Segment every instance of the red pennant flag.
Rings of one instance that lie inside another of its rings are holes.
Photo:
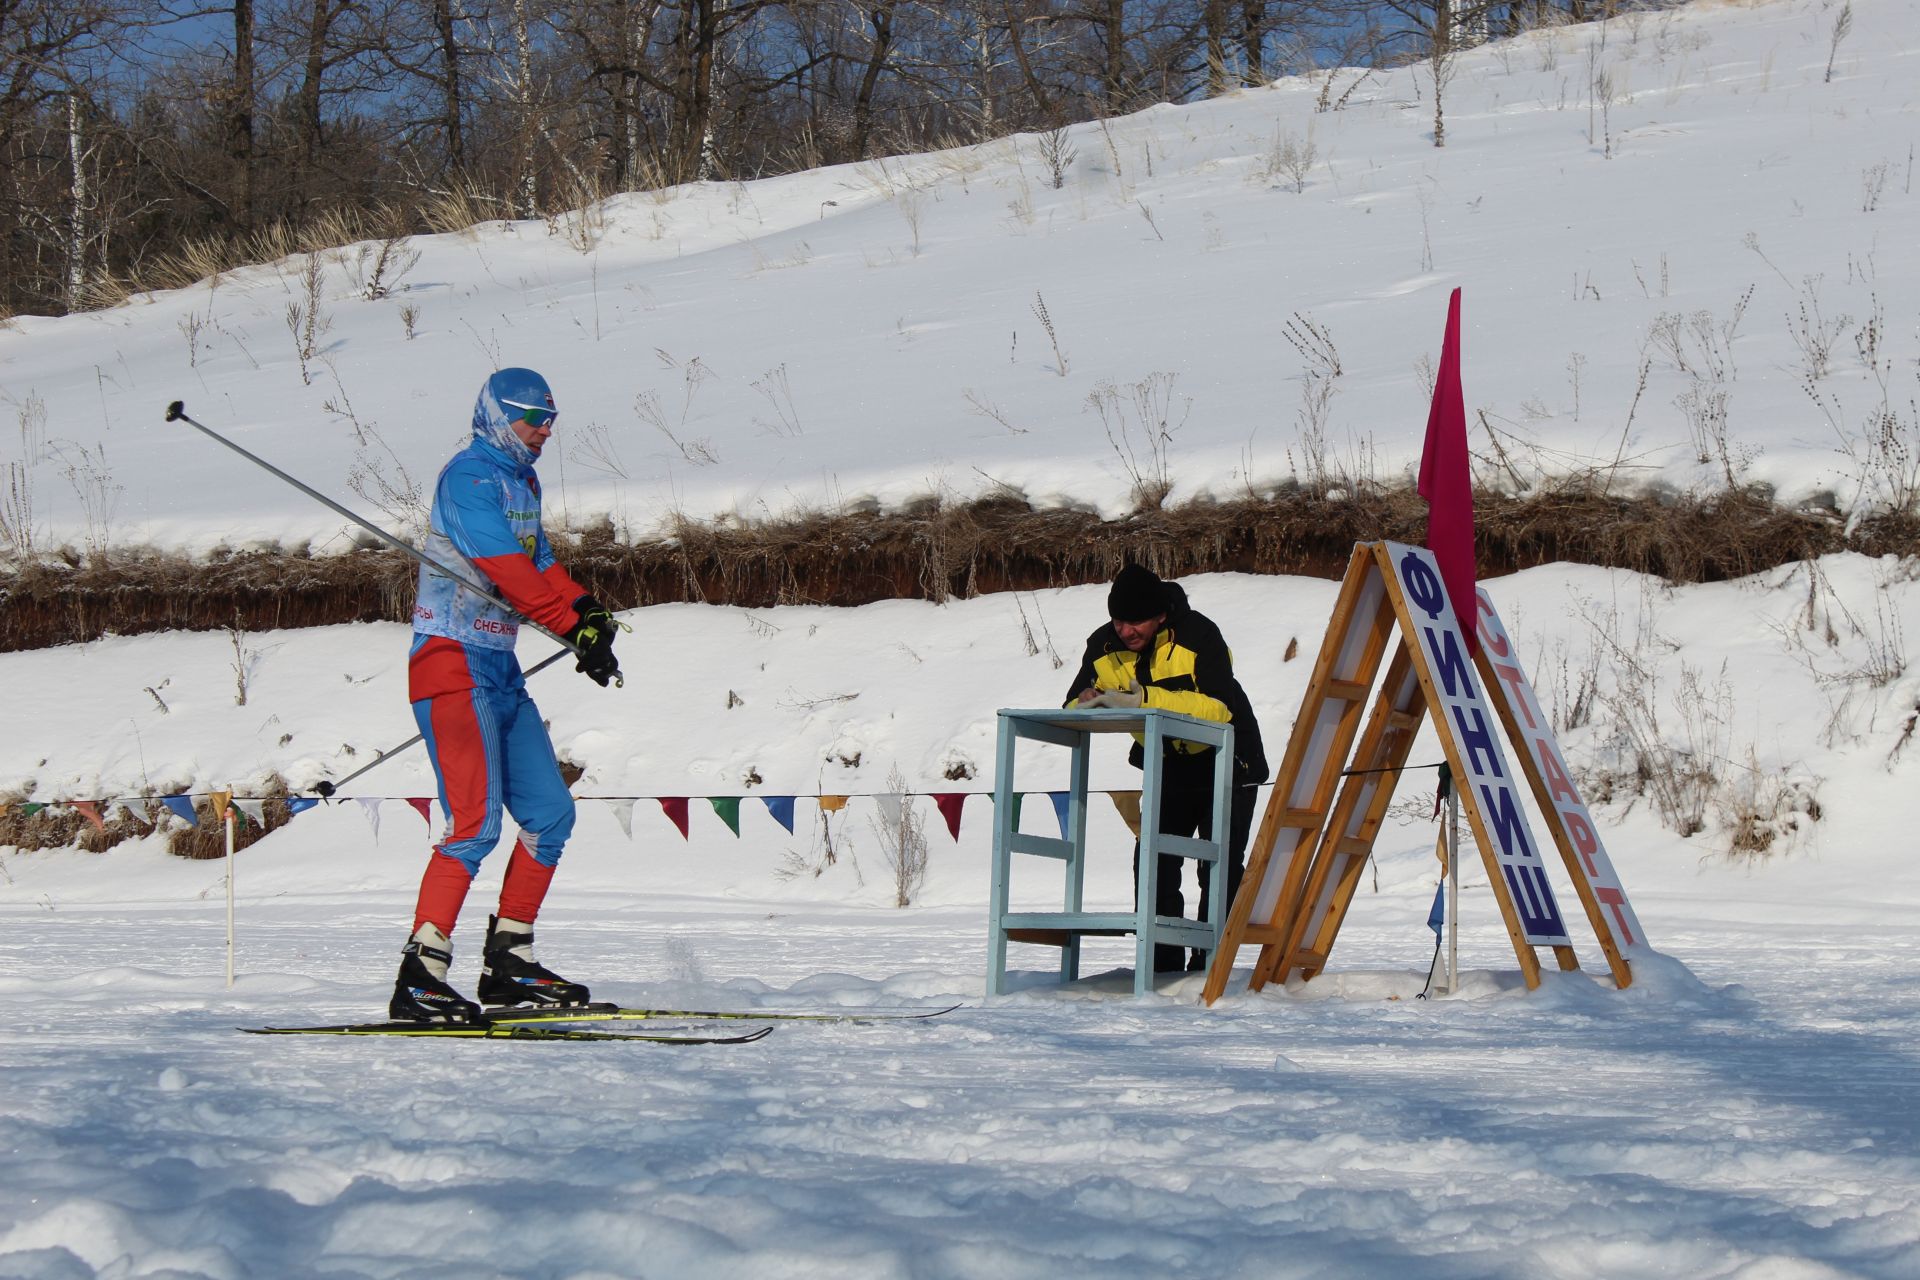
[[[431,804],[431,797],[410,797],[405,801],[419,813],[431,829],[432,821],[430,808]]]
[[[1456,288],[1451,295],[1442,351],[1427,426],[1417,489],[1430,505],[1426,546],[1432,551],[1470,653],[1477,652],[1473,496],[1465,414],[1460,372],[1460,331],[1461,291]]]
[[[659,797],[658,801],[664,813],[674,824],[684,839],[688,838],[689,824],[689,802],[687,797]]]
[[[70,806],[78,812],[99,831],[105,834],[105,824],[98,810],[97,802],[81,800],[72,802]]]
[[[945,819],[952,838],[958,842],[963,805],[969,793],[937,793],[932,796],[939,810]]]

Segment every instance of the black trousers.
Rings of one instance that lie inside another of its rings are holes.
[[[1165,776],[1161,787],[1158,832],[1163,835],[1213,839],[1210,765],[1204,780],[1197,783],[1177,776]],[[1222,909],[1230,909],[1244,876],[1245,856],[1258,795],[1258,785],[1234,785],[1231,791],[1226,882],[1227,900]],[[1157,875],[1155,910],[1158,915],[1176,917],[1185,915],[1181,878],[1182,858],[1171,854],[1160,854]],[[1188,967],[1185,948],[1164,944],[1156,946],[1154,963],[1156,972],[1179,971]],[[1209,913],[1210,873],[1206,863],[1201,863],[1198,918],[1205,921]],[[1192,967],[1200,968],[1207,953],[1195,948]],[[1133,849],[1137,894],[1139,842]]]

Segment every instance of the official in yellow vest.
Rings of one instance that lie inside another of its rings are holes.
[[[1268,769],[1251,703],[1233,673],[1231,654],[1216,624],[1189,606],[1183,587],[1164,581],[1144,567],[1129,564],[1115,576],[1108,597],[1109,622],[1092,633],[1066,701],[1068,706],[1153,708],[1231,724],[1235,730],[1227,877],[1228,906],[1239,888],[1259,784],[1266,780]],[[1162,834],[1213,839],[1211,799],[1215,749],[1182,740],[1166,740],[1157,830]],[[1180,857],[1163,853],[1158,871],[1156,913],[1168,916],[1184,915]],[[1157,946],[1154,965],[1157,971],[1181,970],[1186,958],[1181,947]],[[1209,911],[1209,876],[1200,875],[1199,919]],[[1137,768],[1143,764],[1143,747],[1138,734],[1128,760]],[[1205,953],[1196,949],[1185,968],[1203,968]]]

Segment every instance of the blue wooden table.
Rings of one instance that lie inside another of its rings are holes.
[[[1230,905],[1225,899],[1225,850],[1229,825],[1233,736],[1232,726],[1155,709],[1056,709],[1000,710],[995,781],[995,820],[989,924],[988,995],[1005,994],[1008,942],[1058,947],[1060,980],[1070,983],[1078,977],[1081,938],[1089,936],[1136,936],[1135,995],[1153,991],[1156,944],[1214,950]],[[1138,732],[1144,744],[1136,904],[1131,911],[1091,912],[1084,910],[1089,755],[1096,735]],[[1215,747],[1212,840],[1159,834],[1157,827],[1165,740],[1178,739]],[[1070,753],[1065,834],[1059,838],[1015,831],[1015,755],[1022,741],[1062,747]],[[1209,882],[1209,920],[1159,916],[1154,910],[1161,853],[1202,860]],[[1064,900],[1061,911],[1009,911],[1012,858],[1017,854],[1057,859],[1065,864]]]

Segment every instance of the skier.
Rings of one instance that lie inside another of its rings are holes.
[[[1231,724],[1235,732],[1226,885],[1228,907],[1238,891],[1259,786],[1269,771],[1251,704],[1233,673],[1230,652],[1216,624],[1189,606],[1184,588],[1130,563],[1112,581],[1108,603],[1109,622],[1089,635],[1083,661],[1068,694],[1067,706],[1153,708]],[[1214,748],[1170,738],[1165,743],[1157,830],[1162,834],[1212,839]],[[1156,914],[1175,917],[1184,915],[1180,857],[1163,853],[1157,873]],[[1165,944],[1155,947],[1155,971],[1182,970],[1183,948]],[[1208,917],[1210,876],[1200,875],[1199,918]],[[1208,953],[1196,948],[1186,969],[1202,970]],[[1137,736],[1128,761],[1142,767],[1144,748]]]
[[[472,441],[446,464],[435,483],[427,555],[494,591],[514,608],[508,612],[461,582],[423,564],[418,580],[409,668],[409,699],[432,759],[448,827],[428,860],[389,1010],[395,1020],[470,1022],[484,1019],[479,1005],[462,997],[447,983],[452,934],[475,873],[501,836],[503,807],[520,827],[504,877],[497,916],[489,917],[478,993],[480,1004],[583,1004],[589,991],[536,963],[532,928],[575,819],[575,807],[513,649],[522,617],[564,637],[579,650],[578,668],[603,687],[619,674],[612,645],[619,622],[556,561],[541,524],[540,489],[534,467],[558,416],[548,382],[533,370],[508,367],[487,378],[474,408]]]

